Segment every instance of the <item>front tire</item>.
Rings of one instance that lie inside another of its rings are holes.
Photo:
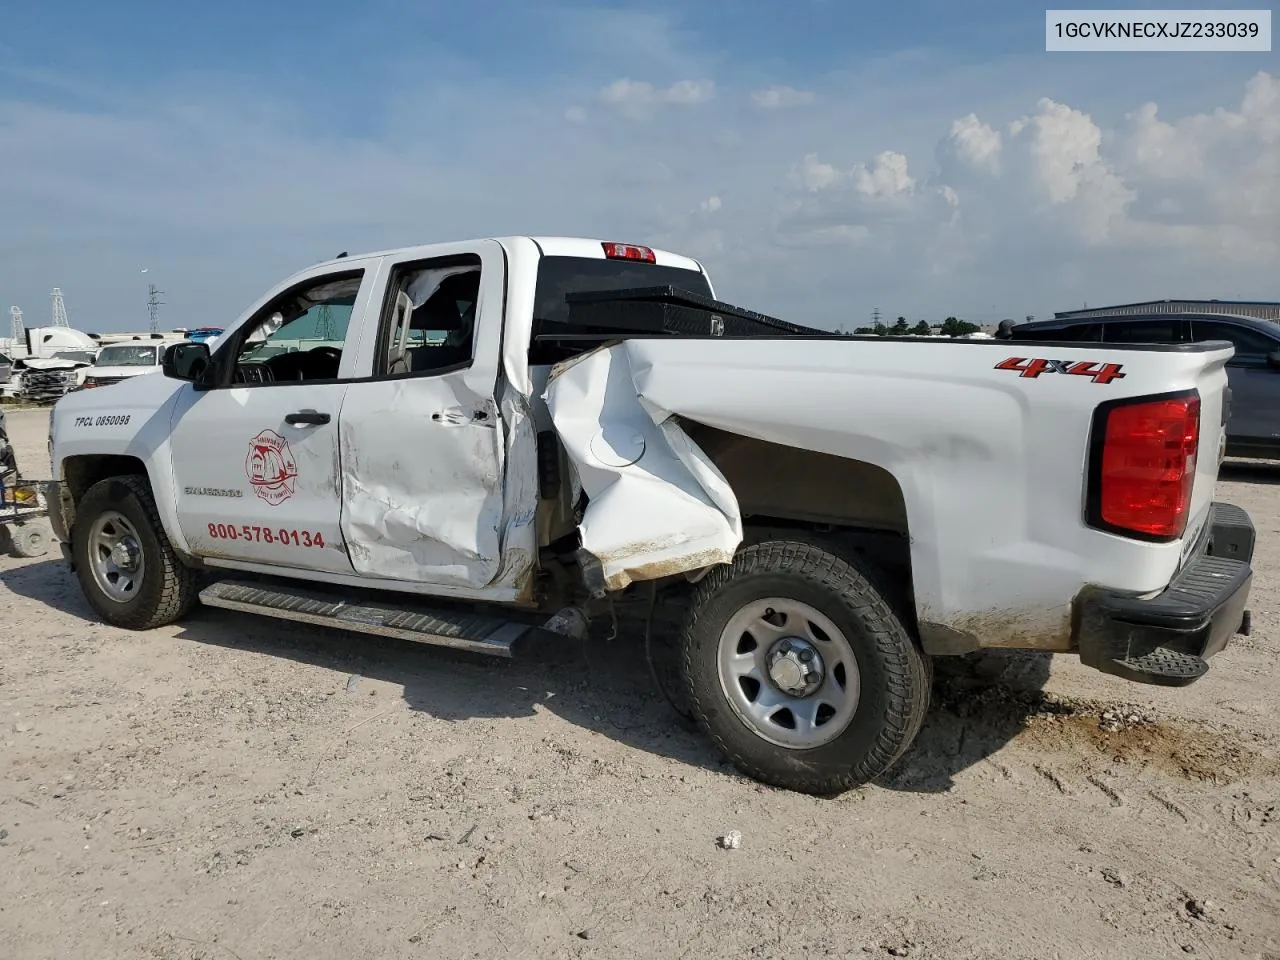
[[[931,665],[889,603],[863,572],[847,561],[811,543],[772,540],[743,549],[731,564],[714,569],[698,586],[682,639],[683,676],[697,721],[724,754],[741,772],[768,784],[809,794],[830,795],[870,782],[891,768],[916,738],[930,701]]]
[[[174,622],[190,611],[197,601],[197,573],[179,559],[162,527],[151,491],[145,477],[131,475],[108,478],[92,486],[77,504],[75,524],[71,536],[77,576],[88,602],[103,620],[114,626],[143,631]]]

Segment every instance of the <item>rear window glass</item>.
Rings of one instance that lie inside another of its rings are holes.
[[[577,257],[545,256],[540,261],[535,293],[533,336],[530,351],[530,363],[537,364],[554,363],[574,354],[581,348],[538,341],[537,336],[545,332],[554,332],[559,324],[567,322],[569,309],[565,298],[569,293],[598,292],[656,286],[671,286],[703,296],[711,297],[711,289],[704,274],[695,270],[638,262]]]
[[[540,261],[535,297],[535,326],[547,322],[565,322],[568,318],[568,307],[565,298],[568,293],[595,292],[654,286],[673,286],[704,296],[711,296],[711,289],[703,273],[694,270],[629,261],[549,256]]]

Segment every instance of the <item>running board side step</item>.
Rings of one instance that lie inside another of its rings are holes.
[[[537,626],[471,613],[421,607],[411,609],[365,602],[350,602],[287,586],[225,580],[213,584],[201,591],[200,600],[208,606],[381,636],[447,647],[501,657],[512,657],[514,644],[528,633],[540,631]]]

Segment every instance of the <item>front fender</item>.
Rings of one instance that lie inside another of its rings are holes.
[[[147,475],[164,531],[179,555],[186,559],[191,555],[177,520],[169,439],[173,404],[180,390],[190,385],[149,374],[96,390],[71,393],[54,404],[50,425],[51,465],[63,505],[62,531],[54,530],[63,541],[69,536],[74,504],[67,501],[84,493],[75,487],[78,478],[84,477],[90,485],[106,475],[134,470]]]

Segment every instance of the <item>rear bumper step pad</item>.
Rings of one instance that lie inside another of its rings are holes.
[[[1103,672],[1131,680],[1165,686],[1185,686],[1208,672],[1208,658],[1222,650],[1236,633],[1247,632],[1249,623],[1247,605],[1252,579],[1251,560],[1256,537],[1251,519],[1245,511],[1233,505],[1214,503],[1207,534],[1197,552],[1158,596],[1143,599],[1090,587],[1077,598],[1077,638],[1082,662]]]

